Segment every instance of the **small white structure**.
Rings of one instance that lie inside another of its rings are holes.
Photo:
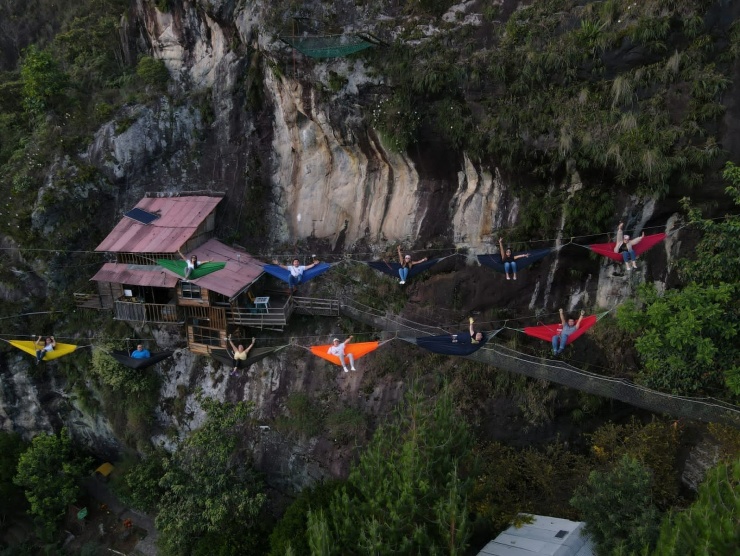
[[[590,538],[583,533],[584,523],[553,517],[530,515],[533,521],[518,528],[511,526],[488,544],[479,552],[477,556],[594,556],[593,544]]]

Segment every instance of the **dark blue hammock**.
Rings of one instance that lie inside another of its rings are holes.
[[[174,351],[167,351],[152,353],[150,357],[146,358],[135,358],[131,357],[128,351],[122,350],[114,350],[111,354],[112,357],[121,364],[129,368],[136,370],[144,369],[157,363],[173,355]]]
[[[518,271],[540,260],[552,252],[554,248],[547,248],[543,249],[533,250],[514,253],[514,255],[529,254],[529,256],[520,258],[515,261]],[[488,254],[484,255],[478,255],[478,260],[480,264],[490,267],[499,272],[504,273],[505,269],[504,263],[500,254]]]
[[[374,269],[389,275],[395,278],[399,278],[399,274],[398,272],[401,267],[400,263],[396,262],[376,261],[368,261],[367,264]],[[415,264],[409,269],[408,280],[426,270],[441,260],[440,257]]]
[[[291,275],[289,271],[280,265],[267,264],[262,268],[265,272],[275,277],[284,282],[289,283],[290,277]],[[322,274],[331,268],[330,264],[321,262],[309,269],[305,270],[300,283],[304,283]]]
[[[480,349],[494,334],[489,334],[483,333],[483,338],[480,342],[475,344],[471,343],[471,335],[467,332],[461,332],[456,335],[457,342],[453,342],[453,334],[438,335],[413,338],[402,338],[402,339],[432,352],[445,355],[456,355],[461,356],[470,355]]]

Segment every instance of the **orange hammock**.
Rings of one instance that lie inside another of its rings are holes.
[[[61,343],[57,342],[53,350],[46,353],[43,358],[43,361],[53,360],[69,354],[73,352],[77,349],[76,345]],[[17,340],[9,340],[8,343],[21,350],[35,357],[37,351],[43,347],[43,344],[37,345],[35,341]]]
[[[351,343],[345,345],[345,354],[352,354],[355,359],[357,359],[373,351],[379,347],[380,342],[376,341],[371,342]],[[315,355],[324,359],[338,366],[342,365],[337,356],[329,354],[328,350],[333,344],[311,346],[310,351]]]

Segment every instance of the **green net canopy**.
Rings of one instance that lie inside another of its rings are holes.
[[[308,36],[304,37],[290,36],[281,37],[282,41],[291,46],[303,54],[313,58],[321,58],[342,57],[366,49],[374,44],[356,35],[326,35],[324,36]]]

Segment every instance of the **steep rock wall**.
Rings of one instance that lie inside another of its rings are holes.
[[[158,12],[150,2],[136,4],[143,40],[167,66],[173,79],[172,98],[163,96],[144,105],[129,105],[99,130],[85,158],[116,184],[116,215],[132,206],[147,191],[225,191],[230,209],[249,205],[250,168],[255,158],[260,158],[270,209],[262,215],[269,224],[268,237],[257,238],[265,250],[276,243],[290,244],[308,237],[328,239],[338,252],[361,241],[378,251],[397,241],[419,246],[434,240],[478,254],[495,251],[498,230],[517,224],[521,203],[496,167],[484,166],[462,153],[453,153],[438,145],[425,144],[409,153],[394,153],[364,121],[359,101],[367,89],[381,83],[360,63],[343,60],[300,66],[298,72],[278,71],[285,49],[260,27],[264,4],[209,1],[177,3],[169,13]],[[199,426],[204,416],[194,392],[198,389],[219,400],[248,400],[255,403],[257,422],[267,422],[286,412],[285,399],[291,392],[332,393],[331,404],[354,406],[381,416],[402,396],[404,385],[392,381],[375,384],[370,395],[359,398],[361,376],[345,378],[324,367],[317,374],[315,364],[287,354],[256,365],[240,378],[221,376],[204,360],[182,350],[163,372],[162,404],[157,415],[162,432],[153,440],[172,449],[178,437]],[[457,275],[441,276],[433,286],[449,285],[452,292],[467,275],[482,293],[471,295],[465,309],[498,307],[509,301],[511,309],[538,311],[563,303],[568,309],[582,304],[612,307],[632,294],[638,277],[628,280],[614,273],[615,266],[599,261],[578,262],[586,270],[578,277],[569,276],[576,256],[554,255],[506,291],[496,286],[498,277],[478,269],[455,268]],[[256,427],[253,439],[258,465],[283,486],[299,487],[326,475],[346,474],[352,450],[331,445],[326,439],[287,438],[283,432]],[[50,430],[50,407],[38,401],[34,381],[16,372],[2,374],[4,427],[17,419],[24,430]],[[634,199],[625,202],[624,217],[636,214],[627,224],[637,232],[656,214],[655,205]],[[105,424],[73,414],[69,420],[84,438],[109,443]],[[657,248],[651,253],[649,271],[642,267],[639,277],[660,283],[666,279],[664,257],[674,252],[667,242],[664,254]],[[253,68],[264,103],[259,110],[246,108],[247,73]],[[347,80],[339,91],[328,92],[329,70],[341,73]],[[231,209],[222,221],[221,232],[240,229]],[[31,401],[24,414],[13,411],[25,397]],[[441,296],[440,306],[448,307],[452,295]],[[559,237],[556,246],[564,245],[569,238]]]
[[[69,385],[63,380],[56,377],[46,365],[38,367],[31,373],[31,357],[12,354],[3,356],[0,362],[0,430],[17,432],[27,441],[40,432],[49,433],[63,426],[67,427],[77,442],[102,459],[116,459],[121,452],[122,446],[104,417],[98,413],[93,413],[81,407],[70,391]]]

